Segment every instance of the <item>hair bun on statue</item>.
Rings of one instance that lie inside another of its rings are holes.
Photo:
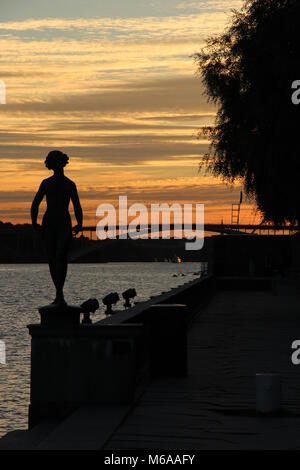
[[[68,163],[69,161],[69,157],[65,154],[59,150],[55,150],[50,152],[49,153],[46,158],[45,162],[45,166],[50,170],[52,170],[61,167],[61,168],[65,167]]]

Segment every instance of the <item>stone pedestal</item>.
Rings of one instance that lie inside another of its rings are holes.
[[[87,325],[80,324],[80,307],[67,307],[61,310],[45,307],[40,309],[41,319],[41,325],[29,325],[29,332],[31,336],[31,392],[29,414],[29,428],[44,420],[51,419],[62,419],[82,405],[113,403],[129,403],[133,401],[143,382],[145,375],[147,359],[145,349],[144,326],[135,324],[104,326],[99,324]]]
[[[51,304],[43,307],[39,308],[39,311],[41,319],[41,325],[47,327],[54,327],[60,328],[64,326],[71,327],[79,326],[80,322],[80,314],[82,310],[80,306],[71,306],[66,304],[60,305]]]

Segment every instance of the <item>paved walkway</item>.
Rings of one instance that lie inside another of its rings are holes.
[[[132,411],[106,445],[105,449],[281,449],[300,449],[300,366],[293,366],[291,362],[291,343],[296,339],[300,339],[300,297],[287,288],[276,296],[268,292],[219,291],[209,306],[197,316],[189,335],[189,377],[180,379],[161,379],[153,382]],[[259,372],[278,372],[282,374],[283,399],[284,411],[280,417],[259,418],[255,413],[255,374]]]

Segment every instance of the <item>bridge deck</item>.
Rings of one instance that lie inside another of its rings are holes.
[[[219,292],[203,313],[198,315],[189,334],[189,376],[185,378],[164,379],[156,380],[151,384],[133,410],[106,445],[107,450],[120,449],[300,449],[300,366],[296,367],[291,364],[291,344],[294,339],[300,338],[300,298],[286,285],[276,297],[268,292]],[[258,417],[255,412],[255,376],[256,372],[280,372],[282,377],[284,413],[277,417]]]

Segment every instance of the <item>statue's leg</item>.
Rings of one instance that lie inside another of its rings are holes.
[[[67,273],[68,261],[68,253],[71,240],[71,228],[67,227],[61,229],[58,234],[57,239],[56,262],[56,278],[57,300],[62,303],[64,300],[63,290]]]
[[[43,239],[44,237],[46,251],[47,255],[49,268],[51,277],[54,285],[57,290],[56,268],[56,259],[57,243],[55,235],[51,227],[48,227],[44,229]]]

